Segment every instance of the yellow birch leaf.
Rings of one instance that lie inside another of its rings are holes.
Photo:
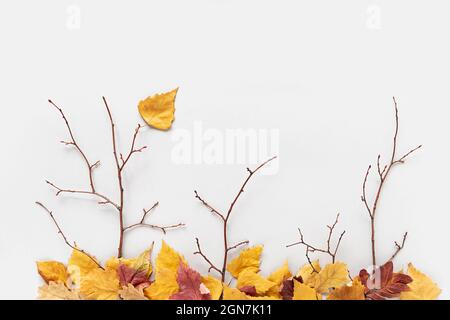
[[[207,287],[210,292],[211,298],[211,300],[219,300],[223,290],[223,285],[221,281],[222,280],[217,279],[212,276],[208,275],[207,277],[202,277],[202,283]]]
[[[123,288],[119,291],[119,295],[122,300],[149,300],[144,296],[143,289],[141,288],[136,288],[131,284],[126,285],[128,286],[123,286]]]
[[[260,258],[263,248],[262,246],[253,246],[255,247],[248,248],[241,251],[238,257],[234,259],[228,264],[227,269],[233,277],[238,278],[240,273],[245,269],[249,269],[256,273],[259,272]]]
[[[315,289],[312,288],[307,285],[303,284],[298,281],[294,279],[294,289],[293,300],[319,300],[320,298]]]
[[[145,295],[152,300],[164,300],[169,299],[170,296],[178,292],[179,288],[177,280],[177,274],[180,263],[187,264],[183,256],[180,255],[163,241],[161,249],[156,259],[155,280],[151,285],[144,290]]]
[[[42,286],[38,290],[38,299],[41,300],[82,300],[80,294],[75,290],[70,290],[61,282],[56,282],[50,281],[49,283]]]
[[[59,262],[55,261],[44,261],[42,262],[37,262],[37,266],[38,272],[41,276],[47,283],[52,282],[50,281],[56,282],[61,281],[59,282],[65,283],[67,279],[68,276],[65,265]]]
[[[92,270],[81,278],[80,292],[88,299],[93,300],[118,300],[118,292],[120,288],[118,276],[116,271],[112,269],[108,269],[104,270],[99,268]]]
[[[271,273],[267,279],[270,281],[274,282],[276,285],[272,287],[272,288],[268,290],[267,295],[274,298],[281,298],[279,291],[283,281],[291,277],[292,275],[289,269],[288,263],[286,260],[285,262],[280,268],[275,271]]]
[[[318,274],[321,270],[321,268],[320,264],[318,260],[316,260],[312,262],[312,266],[308,263],[303,266],[298,272],[296,276],[297,277],[301,277],[304,283],[308,285],[313,286],[316,281],[317,277],[318,279]]]
[[[82,278],[91,271],[99,268],[97,264],[90,258],[85,254],[79,251],[74,249],[69,260],[67,270],[71,277],[71,279],[76,285],[80,284]]]
[[[308,284],[312,286],[319,293],[327,293],[330,288],[337,288],[348,283],[349,281],[348,270],[346,264],[338,262],[337,263],[333,263],[326,265],[319,273],[317,278],[316,276],[314,283]]]
[[[246,286],[254,286],[258,295],[263,295],[270,289],[277,284],[266,279],[260,275],[254,272],[250,267],[240,272],[237,282],[237,287],[242,288]]]
[[[178,88],[169,92],[160,94],[156,94],[145,99],[139,102],[138,109],[140,114],[147,124],[157,129],[163,130],[167,130],[170,128],[174,118],[175,107],[174,104]]]
[[[431,278],[417,269],[410,263],[408,265],[408,275],[413,279],[412,283],[408,284],[410,291],[406,291],[401,293],[400,298],[402,300],[435,300],[441,294],[441,289],[435,284]]]
[[[328,300],[365,300],[365,294],[364,296],[365,289],[364,285],[362,285],[361,281],[357,278],[356,277],[353,281],[351,286],[343,286],[339,288],[332,290],[329,295],[327,299]]]

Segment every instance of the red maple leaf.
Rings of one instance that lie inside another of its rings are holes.
[[[139,271],[132,268],[124,264],[120,264],[117,271],[118,273],[120,284],[122,286],[127,286],[128,284],[132,284],[133,286],[138,287],[144,288],[150,285],[151,283],[148,278],[147,276],[147,272],[144,270]]]
[[[211,296],[206,287],[202,284],[201,280],[201,276],[199,273],[183,263],[181,263],[178,269],[177,280],[179,287],[179,292],[174,294],[170,298],[170,300],[211,300]]]
[[[247,295],[251,296],[256,297],[257,295],[256,287],[254,286],[246,285],[248,286],[244,286],[240,288],[239,289],[239,290]]]
[[[409,276],[402,273],[393,273],[393,265],[392,261],[388,261],[388,262],[376,269],[374,273],[371,275],[364,269],[360,271],[359,276],[362,283],[365,287],[366,298],[372,300],[382,300],[399,297],[402,292],[411,290],[407,285],[412,282],[412,278]]]

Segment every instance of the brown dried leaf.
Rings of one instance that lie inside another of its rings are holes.
[[[137,288],[130,284],[126,285],[128,286],[123,286],[123,288],[119,291],[119,295],[122,300],[148,300],[145,296],[143,292],[143,287]]]
[[[412,278],[406,274],[393,272],[393,264],[391,260],[378,268],[372,276],[364,269],[360,271],[359,278],[365,287],[366,298],[372,300],[384,300],[399,297],[401,293],[410,290],[408,284],[412,282]]]

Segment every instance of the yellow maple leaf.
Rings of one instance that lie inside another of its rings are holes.
[[[262,246],[253,246],[255,247],[248,248],[241,251],[238,257],[234,259],[228,264],[227,269],[233,277],[238,278],[240,273],[245,269],[249,269],[256,273],[259,272],[260,258],[263,248]]]
[[[165,269],[158,272],[158,278],[148,287],[144,291],[145,296],[152,300],[167,300],[171,296],[179,291],[179,286],[177,282],[177,274],[168,269]]]
[[[39,287],[38,292],[38,299],[41,300],[83,300],[77,290],[69,290],[62,282],[58,282],[50,281],[49,283]]]
[[[223,285],[221,281],[221,280],[215,278],[215,277],[209,275],[206,277],[202,277],[202,283],[207,287],[210,292],[211,298],[211,300],[219,300],[223,290]]]
[[[318,274],[321,270],[321,268],[320,264],[318,260],[316,260],[312,262],[312,266],[308,263],[303,266],[298,272],[296,276],[297,277],[301,277],[304,283],[308,285],[313,286],[316,281],[317,277],[318,279]]]
[[[179,288],[177,280],[177,274],[180,263],[187,264],[183,256],[180,255],[163,241],[161,249],[156,259],[155,276],[155,281],[148,287],[144,291],[145,295],[150,299],[155,300],[165,300],[175,293],[178,292]]]
[[[257,296],[255,297],[247,295],[238,289],[236,288],[230,288],[229,286],[225,285],[224,284],[223,291],[223,300],[277,300],[276,298],[268,296]]]
[[[57,282],[59,281],[63,283],[65,283],[67,279],[68,276],[65,265],[59,262],[55,261],[45,261],[41,262],[36,262],[37,266],[38,272],[44,280],[48,283],[51,281]]]
[[[81,282],[81,278],[83,277],[91,271],[95,269],[99,269],[98,265],[90,258],[84,253],[74,249],[72,253],[68,263],[67,270],[70,275],[72,281],[78,286]]]
[[[309,280],[308,285],[312,286],[319,294],[327,293],[330,288],[337,288],[348,283],[349,281],[348,270],[346,264],[339,262],[326,265],[318,274],[315,278],[313,282]]]
[[[254,286],[258,295],[263,295],[270,289],[277,284],[266,279],[260,275],[254,272],[250,267],[240,272],[237,282],[237,287],[240,288],[247,286]]]
[[[128,284],[127,286],[123,286],[123,288],[119,291],[119,295],[122,300],[149,300],[144,296],[143,289],[141,288],[137,288],[132,285],[133,284]]]
[[[81,279],[80,291],[87,299],[94,300],[117,300],[119,296],[118,297],[118,292],[120,288],[118,276],[116,271],[112,269],[107,269],[103,270],[98,268],[92,270],[85,275]]]
[[[163,130],[167,130],[170,128],[174,118],[175,107],[174,104],[178,88],[169,92],[160,94],[156,94],[145,99],[139,102],[138,109],[140,114],[147,124],[157,129]]]
[[[408,275],[413,279],[412,283],[408,284],[410,291],[401,292],[400,299],[405,300],[435,300],[441,294],[441,289],[434,283],[430,277],[418,270],[410,263],[408,265]]]
[[[246,294],[235,288],[230,288],[229,286],[225,285],[224,284],[223,293],[223,300],[249,300],[249,298]]]
[[[315,289],[310,287],[307,285],[303,284],[298,281],[294,279],[294,289],[293,300],[319,300],[320,298]]]
[[[108,269],[117,270],[122,260],[120,257],[120,259],[116,257],[111,257],[111,258],[107,260],[105,264],[105,268]]]
[[[113,257],[108,260],[105,265],[107,269],[112,269],[117,270],[121,263],[135,270],[140,271],[147,271],[147,277],[152,273],[152,269],[151,260],[150,260],[153,248],[153,243],[150,248],[149,248],[143,252],[138,256],[134,258],[128,258],[130,259]]]
[[[279,268],[270,274],[268,278],[267,279],[277,284],[277,285],[281,285],[283,281],[292,276],[291,272],[290,272],[288,263],[286,260],[285,263]]]
[[[327,299],[330,300],[365,300],[365,294],[364,296],[365,289],[364,285],[362,285],[361,281],[357,278],[356,277],[353,281],[351,286],[343,286],[339,288],[332,290],[329,295]]]

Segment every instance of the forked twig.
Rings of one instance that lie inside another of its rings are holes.
[[[44,205],[40,202],[35,202],[36,204],[42,208],[48,213],[58,230],[58,232],[61,236],[66,244],[71,248],[85,255],[96,264],[99,268],[104,269],[99,263],[96,259],[83,250],[79,249],[76,245],[72,245],[67,239],[66,235],[63,232],[54,216],[52,211],[51,211]]]
[[[248,241],[242,241],[233,246],[229,246],[228,233],[228,224],[235,205],[242,194],[245,188],[252,177],[252,176],[267,164],[277,158],[276,156],[271,158],[259,165],[256,169],[252,170],[247,168],[248,175],[229,207],[225,215],[221,213],[213,207],[206,201],[200,197],[197,191],[194,191],[195,198],[199,200],[210,212],[219,217],[222,222],[223,232],[223,242],[224,246],[222,264],[221,268],[215,266],[207,256],[202,252],[198,238],[196,238],[197,246],[197,251],[193,254],[197,254],[203,257],[203,259],[210,265],[209,271],[214,270],[218,272],[221,276],[223,282],[225,282],[227,261],[229,252],[241,246],[245,245],[249,243]]]
[[[340,214],[337,214],[335,222],[331,225],[326,225],[329,230],[327,241],[326,240],[327,245],[325,249],[323,248],[316,247],[306,242],[302,233],[300,229],[298,229],[300,237],[300,241],[288,245],[285,247],[291,247],[299,245],[305,246],[306,250],[305,254],[309,264],[312,268],[313,272],[319,272],[315,268],[312,262],[309,253],[319,252],[324,253],[330,256],[332,263],[335,263],[337,253],[341,243],[341,241],[346,231],[342,232],[339,237],[334,250],[332,250],[331,245],[332,236],[339,219]]]
[[[396,241],[394,242],[396,249],[395,251],[389,260],[390,261],[392,261],[404,247],[408,233],[409,232],[405,232],[403,236],[401,244],[400,244]]]
[[[159,205],[159,202],[157,202],[149,209],[143,209],[143,215],[140,221],[139,222],[128,226],[124,228],[124,232],[125,231],[138,227],[146,227],[156,229],[158,229],[165,234],[166,234],[167,230],[181,227],[186,225],[184,223],[180,223],[172,225],[163,226],[146,223],[145,224],[145,220],[148,214],[155,208]]]
[[[372,262],[373,266],[376,266],[376,254],[375,231],[375,223],[377,210],[383,187],[393,167],[397,164],[403,164],[410,155],[422,147],[422,144],[412,149],[399,158],[396,159],[397,151],[397,143],[399,128],[398,106],[395,97],[393,99],[395,111],[395,128],[392,151],[390,157],[388,164],[384,166],[381,165],[381,155],[378,155],[377,160],[377,174],[379,179],[379,183],[375,193],[375,197],[372,205],[369,205],[366,194],[366,186],[371,168],[371,166],[369,166],[364,178],[362,188],[362,194],[361,199],[369,215],[371,223],[371,236],[372,258]],[[391,259],[395,258],[395,257],[403,247],[404,243],[406,240],[406,235],[405,235],[401,246],[397,245],[397,250]]]

